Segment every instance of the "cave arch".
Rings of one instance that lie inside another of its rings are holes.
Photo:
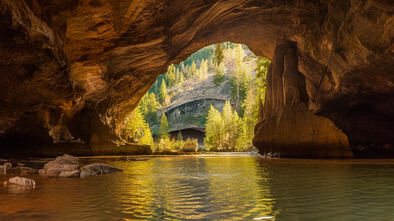
[[[127,111],[134,108],[159,74],[164,72],[168,64],[180,62],[203,46],[219,42],[230,41],[248,45],[255,54],[273,59],[277,45],[296,44],[297,69],[305,79],[305,89],[308,100],[307,111],[327,117],[348,135],[352,147],[366,146],[384,147],[384,154],[394,153],[392,145],[394,141],[393,104],[394,106],[392,39],[392,12],[390,3],[376,0],[360,1],[320,1],[316,2],[294,1],[262,1],[247,0],[239,1],[199,0],[186,2],[179,0],[137,2],[125,0],[120,1],[100,0],[91,5],[88,1],[53,1],[49,4],[42,0],[26,1],[1,0],[0,45],[0,83],[5,87],[0,95],[1,125],[1,142],[8,145],[9,136],[24,138],[31,134],[37,134],[35,140],[42,140],[38,145],[50,145],[54,142],[68,142],[103,143],[112,144],[117,138]],[[327,64],[329,69],[315,100],[311,100]],[[3,152],[12,151],[3,147]],[[273,102],[281,102],[273,97]],[[361,105],[363,111],[357,111]]]

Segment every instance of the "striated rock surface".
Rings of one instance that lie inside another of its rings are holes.
[[[305,85],[305,78],[298,70],[297,48],[295,43],[290,41],[279,44],[276,48],[273,60],[267,71],[267,88],[264,106],[260,106],[260,111],[259,121],[255,129],[254,145],[259,149],[260,154],[271,156],[288,157],[354,157],[350,148],[347,136],[339,129],[335,125],[332,121],[324,117],[313,114],[307,107],[308,100]]]
[[[377,0],[365,0],[279,1],[275,0],[259,1],[252,0],[226,1],[213,0],[209,1],[197,0],[192,1],[172,0],[157,1],[149,0],[141,2],[126,0],[89,0],[85,1],[71,0],[0,0],[0,105],[0,156],[8,154],[50,152],[58,146],[93,149],[98,146],[116,146],[113,141],[122,141],[120,134],[124,117],[135,107],[158,75],[164,73],[169,64],[180,62],[202,47],[218,42],[229,41],[246,44],[255,54],[275,60],[275,47],[287,41],[295,42],[298,75],[293,75],[295,71],[278,71],[270,76],[284,77],[285,82],[276,79],[268,92],[266,102],[273,102],[262,109],[265,115],[262,119],[275,119],[281,123],[286,119],[289,100],[296,112],[316,114],[327,118],[317,118],[309,123],[332,120],[333,124],[323,123],[335,136],[339,135],[341,146],[346,145],[341,133],[345,134],[355,155],[371,154],[380,147],[385,147],[378,153],[383,155],[394,154],[394,86],[392,41],[393,37],[393,9],[391,1]],[[256,142],[265,142],[264,131],[280,131],[276,125],[261,121],[257,129]],[[294,84],[300,76],[304,78],[305,85]],[[327,72],[318,91],[318,86],[327,65]],[[318,135],[318,143],[326,143],[327,148],[334,146],[320,140],[323,135]],[[300,95],[290,93],[298,87]],[[289,66],[276,62],[277,68]],[[301,102],[292,102],[297,96]],[[370,146],[367,153],[364,146]],[[259,147],[263,153],[266,147]]]

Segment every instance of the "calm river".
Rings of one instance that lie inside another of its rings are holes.
[[[302,220],[394,220],[394,160],[311,160],[267,159],[244,155],[230,154],[213,155],[157,157],[149,157],[147,161],[125,161],[88,159],[91,161],[104,161],[108,164],[124,169],[124,172],[82,179],[78,178],[58,178],[46,179],[35,176],[29,176],[36,180],[37,186],[34,190],[25,192],[11,191],[4,186],[0,186],[0,220]],[[1,181],[5,181],[9,176],[0,175]]]

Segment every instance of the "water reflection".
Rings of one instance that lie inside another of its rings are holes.
[[[124,172],[83,179],[46,179],[35,176],[31,176],[37,183],[36,188],[29,192],[19,192],[11,191],[5,187],[0,187],[0,220],[255,220],[274,217],[270,220],[391,220],[394,215],[394,161],[385,163],[349,161],[295,160],[273,160],[244,156],[178,156],[174,157],[153,157],[146,161],[110,161],[106,163],[122,168]],[[8,176],[1,176],[0,182],[7,180]]]
[[[267,175],[263,168],[256,168],[257,165],[253,158],[247,157],[232,158],[228,157],[196,157],[162,158],[158,160],[139,162],[132,162],[133,166],[125,172],[131,175],[125,179],[119,180],[117,189],[126,190],[128,194],[121,197],[119,203],[123,205],[122,213],[133,214],[137,218],[168,220],[180,219],[195,220],[224,220],[230,217],[234,220],[251,220],[257,217],[274,216],[273,207],[274,201],[270,195]]]

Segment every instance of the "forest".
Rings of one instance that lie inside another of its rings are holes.
[[[270,63],[269,59],[256,56],[244,45],[228,42],[218,44],[208,46],[193,54],[186,60],[178,64],[171,64],[165,74],[160,75],[152,86],[142,99],[139,105],[125,120],[126,127],[124,136],[131,142],[150,145],[154,151],[172,151],[183,150],[187,151],[187,147],[198,145],[195,139],[184,139],[180,131],[175,138],[170,136],[172,124],[168,119],[164,111],[178,94],[183,92],[198,82],[212,79],[215,88],[223,84],[229,84],[230,89],[229,100],[225,102],[224,108],[218,110],[212,105],[206,110],[200,122],[205,128],[204,146],[197,147],[200,151],[243,151],[251,147],[254,134],[254,127],[257,122],[259,104],[264,104],[267,68]],[[190,118],[184,121],[193,121],[195,116],[186,115]]]

